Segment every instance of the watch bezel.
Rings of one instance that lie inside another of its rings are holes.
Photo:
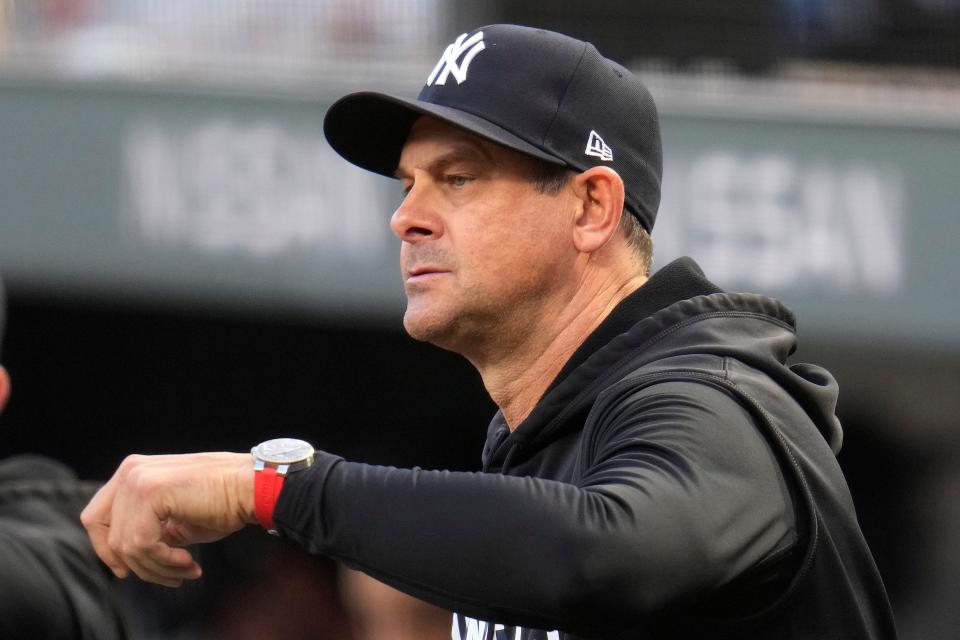
[[[262,442],[251,449],[251,453],[256,460],[266,466],[277,467],[286,466],[291,471],[311,465],[315,452],[314,447],[306,441],[294,438],[276,438]]]

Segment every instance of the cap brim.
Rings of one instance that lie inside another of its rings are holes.
[[[398,165],[403,146],[415,121],[422,115],[428,115],[471,132],[483,138],[517,151],[549,162],[562,165],[566,163],[503,128],[473,114],[449,107],[375,92],[360,92],[345,96],[331,106],[324,119],[324,133],[329,143],[340,155],[353,164],[384,176],[393,177]]]

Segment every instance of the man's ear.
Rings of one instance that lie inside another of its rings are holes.
[[[10,388],[10,380],[9,375],[2,365],[0,365],[0,413],[3,409],[9,396]]]
[[[624,205],[625,192],[622,178],[611,167],[597,166],[577,174],[572,181],[574,192],[582,205],[577,217],[574,232],[574,243],[579,252],[592,253],[605,245],[617,230]]]

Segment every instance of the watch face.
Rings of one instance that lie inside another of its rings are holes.
[[[254,456],[268,463],[279,464],[290,464],[308,459],[314,454],[314,448],[308,443],[302,440],[289,438],[280,438],[263,442],[252,449]]]

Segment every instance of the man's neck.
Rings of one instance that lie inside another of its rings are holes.
[[[480,373],[488,393],[501,410],[507,424],[512,432],[527,417],[550,384],[576,350],[625,297],[637,289],[646,281],[646,277],[638,276],[627,281],[580,287],[558,313],[539,315],[540,321],[525,331],[526,339],[498,352],[489,353],[483,358],[470,358]]]

